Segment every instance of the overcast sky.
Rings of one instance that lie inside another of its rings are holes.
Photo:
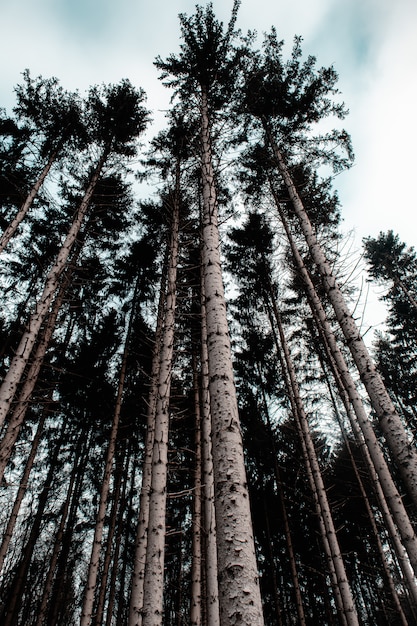
[[[336,177],[335,184],[340,196],[345,230],[354,229],[358,246],[363,236],[376,236],[380,230],[394,229],[406,243],[417,247],[417,221],[414,182],[417,177],[417,75],[417,0],[242,0],[237,25],[244,32],[254,28],[262,41],[262,33],[275,26],[281,39],[291,45],[294,35],[302,35],[305,54],[315,54],[319,66],[333,64],[340,77],[339,85],[350,114],[343,124],[352,137],[356,158],[354,168]],[[179,48],[179,12],[193,14],[196,2],[189,0],[0,0],[1,39],[0,106],[11,112],[14,101],[13,87],[21,81],[21,72],[28,67],[33,75],[58,76],[63,87],[70,90],[77,89],[82,93],[92,84],[115,82],[126,77],[147,92],[149,109],[156,111],[168,108],[169,93],[159,82],[153,60],[158,55],[164,57]],[[213,5],[217,16],[225,22],[229,19],[233,0],[214,0]]]

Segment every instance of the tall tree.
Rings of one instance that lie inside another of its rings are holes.
[[[211,414],[212,418],[213,460],[217,533],[220,621],[225,624],[263,623],[262,611],[248,494],[238,413],[222,275],[218,218],[217,186],[213,160],[212,130],[217,110],[224,106],[233,91],[242,53],[242,49],[234,48],[232,44],[237,35],[234,31],[239,2],[235,1],[227,30],[215,17],[211,3],[204,9],[198,5],[193,16],[180,15],[182,42],[179,56],[171,55],[164,61],[158,57],[155,65],[163,71],[163,77],[173,76],[169,82],[183,99],[197,98],[200,124],[200,152],[203,206],[202,225],[202,259],[206,305],[208,360]]]

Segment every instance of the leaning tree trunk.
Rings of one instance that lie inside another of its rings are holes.
[[[2,570],[7,552],[15,529],[18,516],[28,485],[29,476],[34,464],[34,462],[39,445],[47,412],[45,408],[39,420],[35,436],[32,443],[31,448],[19,486],[13,506],[12,510],[9,517],[6,528],[3,534],[3,539],[0,548],[0,575]]]
[[[98,163],[63,244],[52,267],[48,273],[43,291],[36,305],[35,310],[31,315],[25,332],[24,332],[9,369],[0,388],[0,426],[2,425],[7,414],[24,371],[43,322],[48,312],[51,303],[59,284],[59,279],[66,265],[70,253],[81,227],[84,218],[89,207],[92,196],[109,152],[108,147],[103,153]]]
[[[371,472],[376,470],[384,496],[399,531],[402,541],[414,570],[417,574],[417,538],[401,497],[395,484],[372,425],[364,408],[363,403],[342,353],[338,345],[325,311],[308,271],[305,266],[274,191],[273,192],[282,223],[286,232],[296,266],[305,285],[307,298],[313,315],[317,322],[317,327],[323,338],[323,346],[328,348],[329,358],[334,361],[341,380],[350,400],[372,461]],[[355,425],[351,424],[354,431]]]
[[[21,559],[16,569],[11,586],[11,592],[2,612],[2,626],[15,626],[18,622],[18,617],[21,606],[22,599],[26,590],[26,583],[37,539],[38,539],[44,515],[54,480],[57,474],[57,464],[58,458],[64,444],[65,436],[65,432],[67,425],[62,424],[60,433],[58,439],[55,443],[51,457],[49,461],[49,468],[41,491],[38,498],[37,507],[30,529],[29,536],[23,549]]]
[[[163,619],[163,603],[165,548],[167,481],[168,451],[169,419],[169,408],[174,342],[177,272],[179,245],[179,211],[180,197],[179,160],[177,166],[176,185],[172,209],[172,220],[165,314],[160,356],[159,377],[155,415],[155,426],[152,457],[152,475],[149,502],[149,518],[144,582],[143,615],[142,622],[144,626],[161,626]]]
[[[43,168],[39,176],[28,195],[25,201],[16,215],[6,228],[0,238],[0,253],[3,251],[15,233],[19,225],[23,220],[31,207],[33,202],[50,170],[57,157],[57,151],[54,151],[50,156],[48,161]]]
[[[372,530],[373,535],[376,543],[379,557],[387,586],[388,586],[398,616],[402,626],[409,626],[400,602],[399,597],[384,551],[380,535],[378,531],[374,514],[358,467],[353,454],[349,439],[344,427],[342,418],[339,411],[329,376],[321,354],[319,354],[319,358],[326,382],[333,407],[342,435],[356,479],[367,514]],[[342,401],[345,407],[347,413],[351,413],[351,409],[346,392],[337,385],[342,396]],[[376,480],[376,475],[373,471],[372,481]],[[354,417],[350,416],[352,422]]]
[[[283,369],[286,373],[286,383],[293,411],[305,456],[307,470],[317,508],[319,520],[322,531],[322,542],[328,558],[330,572],[334,581],[334,587],[335,599],[338,606],[341,619],[349,626],[359,626],[358,618],[339,545],[331,511],[329,504],[307,418],[299,389],[293,364],[283,328],[280,315],[274,299],[268,302],[265,297],[265,303],[272,328],[272,313],[277,326],[284,358]]]
[[[202,255],[206,306],[209,379],[212,422],[213,461],[215,489],[215,501],[217,532],[220,620],[223,625],[264,624],[254,544],[251,515],[244,462],[243,445],[238,413],[222,275],[218,223],[218,208],[212,159],[208,101],[206,89],[202,86],[201,95],[201,165],[203,200]]]
[[[26,379],[22,386],[17,400],[3,437],[0,443],[0,481],[2,480],[7,464],[9,460],[15,443],[18,437],[26,415],[27,410],[43,364],[46,352],[48,348],[55,328],[56,320],[64,298],[66,288],[70,278],[66,276],[61,286],[58,294],[54,302],[52,311],[49,316],[44,330],[35,351],[33,359],[28,369]]]
[[[288,191],[295,212],[297,216],[312,257],[321,275],[326,292],[335,312],[336,317],[346,339],[347,343],[374,408],[378,416],[381,428],[398,466],[405,484],[417,509],[417,451],[411,442],[372,359],[336,280],[331,267],[318,241],[311,223],[296,189],[282,155],[275,142],[269,129],[265,122],[265,128],[268,140],[273,150],[277,165]]]

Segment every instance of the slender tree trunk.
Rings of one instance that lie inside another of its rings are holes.
[[[383,481],[380,480],[369,450],[366,443],[358,421],[352,413],[349,395],[344,385],[325,338],[323,336],[323,345],[327,354],[328,360],[332,371],[353,432],[370,476],[389,537],[390,537],[396,557],[405,580],[405,585],[411,598],[411,605],[417,608],[417,588],[407,550],[401,541],[400,533],[395,525],[394,520],[397,516],[394,508],[392,513],[386,499],[383,487]],[[371,523],[374,523],[374,517],[372,513]],[[344,433],[343,426],[341,423],[342,433]],[[392,578],[390,578],[390,585],[393,583]],[[320,332],[322,326],[318,326]],[[322,367],[325,372],[324,363]],[[359,477],[359,484],[362,484]],[[365,501],[368,501],[364,494]],[[411,522],[409,522],[411,528]]]
[[[377,527],[374,514],[355,460],[339,411],[330,380],[329,379],[326,367],[320,357],[322,367],[333,406],[349,456],[350,461],[358,484],[375,540],[385,579],[395,606],[396,612],[401,622],[402,626],[409,626],[403,611],[398,595],[385,555],[380,536]],[[346,409],[350,411],[350,406],[347,398],[345,396],[343,402]],[[342,395],[346,396],[346,393]]]
[[[93,542],[89,565],[88,575],[80,626],[87,626],[91,623],[98,571],[108,496],[109,493],[120,418],[125,381],[130,338],[138,293],[138,281],[137,281],[134,292],[126,336],[119,379],[117,395],[109,444],[106,457],[105,468],[101,490],[99,507],[97,515]]]
[[[144,586],[143,611],[143,626],[161,626],[163,618],[163,604],[166,516],[169,415],[169,407],[174,341],[178,254],[179,212],[180,194],[179,161],[177,161],[176,190],[172,210],[172,220],[170,250],[170,259],[168,272],[166,306],[160,357],[159,378],[155,417],[155,427],[152,460],[152,476],[149,503],[149,519]]]
[[[58,440],[55,444],[51,458],[49,467],[42,490],[39,496],[35,515],[30,530],[29,537],[22,551],[22,556],[13,579],[9,601],[4,608],[2,626],[14,626],[17,622],[21,603],[25,589],[25,585],[37,539],[53,482],[56,476],[57,470],[57,462],[64,440],[66,424],[63,424]]]
[[[202,562],[202,539],[201,535],[202,521],[202,487],[201,483],[202,471],[201,417],[199,383],[197,371],[197,361],[195,353],[193,356],[193,375],[195,418],[195,456],[194,479],[193,510],[192,533],[192,558],[191,581],[191,599],[190,622],[192,626],[201,626],[202,622],[202,612],[201,607],[202,601],[201,582]]]
[[[19,225],[23,220],[31,207],[36,196],[57,157],[57,151],[54,151],[50,156],[48,161],[43,168],[38,178],[20,209],[3,233],[0,238],[0,253],[3,251],[15,233]]]
[[[112,497],[112,504],[109,522],[109,529],[106,541],[106,549],[104,558],[102,575],[101,575],[97,607],[96,613],[93,620],[94,626],[101,626],[103,622],[107,585],[109,574],[113,548],[113,542],[116,529],[117,518],[120,496],[123,466],[124,460],[119,458],[116,462],[116,466],[114,486]]]
[[[27,375],[19,394],[17,401],[6,430],[0,444],[0,481],[2,480],[4,473],[15,443],[19,435],[34,389],[36,385],[41,368],[55,328],[56,320],[64,298],[65,291],[68,285],[67,276],[61,286],[58,294],[54,302],[52,311],[49,317],[41,338],[36,349],[35,354],[28,370]]]
[[[217,557],[216,523],[215,518],[213,465],[211,431],[211,420],[208,365],[207,334],[204,283],[200,286],[202,291],[201,312],[201,407],[202,421],[201,428],[202,446],[203,524],[205,556],[205,606],[206,626],[220,626]]]
[[[75,462],[71,474],[66,497],[61,514],[60,522],[54,543],[54,547],[50,562],[42,596],[39,608],[37,611],[37,618],[35,626],[42,626],[46,617],[49,598],[52,594],[53,580],[56,573],[56,569],[64,531],[67,520],[71,500],[73,496],[75,483],[77,477],[79,457],[83,442],[79,441],[75,453]]]
[[[409,301],[413,307],[417,310],[417,302],[413,295],[410,292],[401,280],[397,278],[393,278],[394,283],[403,293]]]
[[[286,186],[312,257],[321,275],[326,292],[331,303],[350,350],[373,406],[379,418],[381,428],[398,466],[406,486],[417,509],[417,451],[411,442],[398,414],[385,387],[381,377],[372,360],[342,293],[335,278],[331,267],[317,239],[310,221],[282,156],[265,122],[265,128],[269,143],[273,150],[279,170]]]
[[[288,390],[294,406],[293,410],[300,436],[300,440],[305,450],[306,458],[306,464],[318,512],[319,521],[322,526],[324,549],[328,550],[330,572],[335,577],[334,586],[335,598],[338,605],[340,617],[350,626],[359,626],[358,618],[338,541],[333,519],[316,454],[307,418],[301,397],[292,360],[282,325],[280,314],[274,300],[271,305],[278,330],[289,382]]]
[[[343,355],[337,343],[324,309],[307,269],[304,264],[293,237],[289,229],[288,223],[275,196],[280,217],[289,241],[294,260],[305,285],[308,301],[313,314],[317,322],[317,327],[322,336],[324,346],[328,346],[329,358],[334,361],[343,385],[348,395],[356,416],[372,461],[370,471],[376,470],[384,496],[400,533],[401,538],[414,570],[417,574],[417,539],[412,525],[403,503],[402,499],[396,487],[372,425],[364,408],[362,400],[358,392]],[[351,424],[354,431],[355,425]]]
[[[264,411],[266,418],[266,423],[271,443],[274,462],[274,468],[275,482],[279,499],[284,530],[289,559],[291,575],[295,594],[297,615],[299,626],[306,626],[306,620],[303,601],[300,587],[296,560],[293,545],[290,525],[288,517],[281,474],[278,462],[278,455],[275,444],[272,426],[269,413],[268,404],[264,388],[262,388],[262,396]],[[278,601],[276,601],[278,618],[278,622],[282,623]],[[258,374],[262,373],[258,364]],[[273,576],[276,577],[275,571]],[[269,520],[267,516],[268,525]],[[275,586],[277,587],[276,581]]]
[[[146,555],[149,520],[149,503],[152,475],[152,462],[155,425],[155,418],[158,388],[161,344],[163,328],[166,293],[166,285],[169,254],[167,254],[164,262],[158,307],[157,323],[152,360],[150,380],[150,389],[148,398],[147,421],[147,426],[142,475],[142,480],[139,509],[139,515],[135,543],[134,566],[131,587],[131,595],[129,609],[129,626],[141,626],[142,622]],[[167,253],[170,251],[167,245]]]
[[[213,458],[217,535],[220,621],[225,626],[256,624],[260,626],[264,623],[263,618],[246,475],[244,463],[242,439],[237,406],[221,266],[217,200],[212,159],[207,94],[202,86],[201,101],[201,162],[203,197],[203,243],[202,254],[206,303],[208,356],[212,426]]]
[[[36,433],[32,443],[31,450],[25,466],[25,468],[14,503],[3,537],[2,543],[0,549],[0,573],[1,573],[6,555],[15,529],[16,523],[23,499],[26,492],[30,473],[32,469],[40,441],[46,416],[46,411],[44,410],[39,420]]]
[[[49,608],[47,618],[42,626],[61,626],[61,612],[65,604],[66,582],[66,576],[74,532],[77,521],[77,512],[79,508],[86,472],[86,467],[92,436],[91,429],[81,432],[80,440],[82,445],[75,448],[73,471],[75,478],[75,484],[70,501],[70,507],[62,537],[60,550],[57,563],[54,583],[52,593],[50,597]]]
[[[25,332],[24,332],[9,369],[0,388],[0,426],[2,425],[7,414],[19,383],[36,340],[40,329],[49,309],[50,305],[59,283],[59,278],[63,271],[82,224],[84,217],[89,207],[92,196],[108,154],[108,149],[106,149],[100,159],[63,244],[52,267],[48,273],[43,291],[31,316]]]

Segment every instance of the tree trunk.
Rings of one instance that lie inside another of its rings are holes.
[[[342,293],[337,283],[330,265],[317,239],[310,221],[295,187],[283,158],[268,128],[266,127],[267,136],[274,153],[278,167],[286,186],[296,214],[313,259],[321,275],[326,292],[331,303],[350,350],[373,406],[379,418],[381,428],[398,466],[406,486],[417,509],[417,452],[408,435],[385,387],[381,377],[372,360]]]
[[[19,435],[32,395],[34,389],[36,385],[41,368],[54,331],[57,317],[64,298],[65,291],[68,285],[69,279],[65,277],[55,301],[41,338],[36,349],[34,356],[27,373],[26,379],[22,386],[14,409],[0,445],[0,482],[3,478],[4,473],[15,443]]]
[[[275,302],[271,301],[271,305],[278,330],[285,361],[285,367],[289,381],[288,390],[292,399],[294,416],[300,435],[300,440],[305,450],[307,471],[310,475],[310,481],[318,512],[319,521],[322,526],[322,537],[324,547],[329,557],[330,573],[334,572],[334,587],[335,597],[341,619],[349,626],[360,626],[346,572],[329,504],[307,418],[300,393],[293,364],[283,329],[280,315]]]
[[[75,462],[73,466],[68,487],[66,498],[62,509],[60,523],[55,538],[53,551],[50,562],[42,596],[39,608],[37,611],[37,618],[35,626],[43,626],[47,611],[48,601],[52,594],[53,580],[56,573],[56,569],[64,531],[67,520],[71,500],[73,496],[75,482],[77,477],[79,456],[82,445],[81,439],[77,444],[75,455]]]
[[[202,602],[201,580],[202,564],[202,539],[201,535],[202,521],[202,458],[201,425],[200,397],[196,355],[193,353],[193,376],[194,396],[195,418],[195,456],[194,479],[193,506],[192,533],[192,557],[191,580],[191,599],[190,620],[191,626],[201,626],[202,622],[202,612],[201,608]]]
[[[164,324],[161,346],[158,389],[155,416],[155,427],[152,458],[152,476],[149,503],[149,520],[144,585],[143,612],[143,626],[161,626],[163,618],[163,601],[166,519],[167,477],[169,421],[169,407],[174,341],[177,269],[178,261],[179,209],[180,197],[179,160],[177,164],[175,197],[172,208],[172,220],[170,248],[170,258],[168,271],[166,305]]]
[[[147,426],[142,475],[142,480],[140,496],[139,513],[135,542],[134,567],[131,586],[131,595],[129,609],[129,626],[141,626],[143,614],[144,581],[149,520],[149,504],[152,476],[152,461],[155,425],[155,418],[159,376],[161,343],[163,327],[166,292],[167,271],[169,258],[169,253],[164,262],[158,307],[157,324],[152,359],[150,379],[150,389],[148,399]]]
[[[0,388],[0,426],[2,425],[7,414],[10,406],[43,322],[45,318],[54,295],[58,287],[60,277],[63,271],[82,224],[84,217],[89,207],[92,196],[108,154],[108,150],[105,150],[100,159],[63,244],[52,267],[48,273],[42,294],[37,303],[35,310],[31,315],[26,330],[23,334],[9,369]]]
[[[322,335],[324,347],[328,346],[329,359],[334,361],[344,388],[348,395],[356,416],[372,461],[370,471],[376,470],[384,496],[400,533],[402,541],[412,564],[413,569],[417,574],[417,539],[412,525],[399,493],[396,487],[372,425],[364,408],[362,400],[358,392],[343,355],[337,343],[324,309],[307,269],[304,264],[288,225],[287,221],[274,194],[280,216],[289,241],[295,263],[306,287],[307,298],[319,331]],[[351,423],[354,433],[356,424]]]
[[[15,500],[5,531],[4,531],[2,543],[0,549],[0,573],[1,573],[10,542],[12,538],[18,516],[24,496],[27,490],[29,476],[33,466],[42,433],[47,412],[44,410],[39,420],[36,433],[32,443],[31,450],[25,466],[24,472],[20,482],[18,491]]]
[[[20,209],[3,233],[0,238],[0,253],[3,251],[15,233],[19,225],[23,220],[31,207],[36,196],[57,157],[57,150],[51,154],[49,159],[43,168],[37,180],[33,186],[25,201]]]
[[[121,486],[123,459],[117,459],[116,464],[114,487],[112,497],[112,505],[109,520],[109,529],[106,541],[106,548],[103,565],[103,569],[100,581],[99,593],[98,597],[96,613],[93,620],[94,626],[101,626],[103,619],[107,586],[111,561],[113,542],[116,529],[117,515],[119,503]]]
[[[201,308],[201,400],[202,423],[201,427],[202,445],[202,460],[203,464],[202,471],[203,495],[203,522],[205,565],[204,571],[205,575],[205,589],[206,593],[205,604],[206,626],[220,626],[218,580],[216,527],[214,499],[214,485],[211,428],[211,420],[208,365],[207,336],[204,284],[202,281],[201,288],[202,293]]]
[[[42,490],[39,495],[37,507],[30,530],[29,537],[22,551],[22,556],[17,568],[10,588],[9,601],[5,604],[2,616],[2,626],[15,626],[18,622],[18,618],[20,606],[25,589],[25,584],[39,532],[53,482],[56,476],[57,470],[57,462],[64,440],[66,424],[62,424],[61,431],[59,437],[54,446],[48,470]]]
[[[203,86],[201,97],[201,163],[203,198],[203,213],[202,254],[206,303],[208,356],[210,388],[210,400],[213,432],[212,437],[217,535],[220,619],[223,625],[263,624],[263,618],[248,492],[234,380],[220,257],[220,245],[218,227],[218,210],[211,149],[207,94]]]
[[[93,542],[89,565],[87,582],[81,618],[80,626],[87,626],[91,623],[98,571],[108,496],[109,493],[120,418],[127,366],[127,362],[130,338],[138,293],[138,282],[137,280],[134,292],[126,335],[119,379],[117,395],[105,465],[105,469],[101,488],[99,508],[97,515]]]

